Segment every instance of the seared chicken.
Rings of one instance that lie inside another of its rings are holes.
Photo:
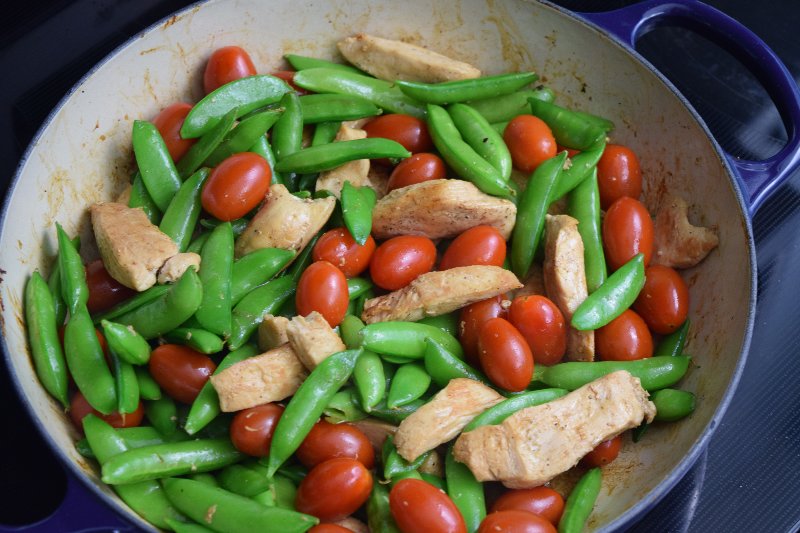
[[[282,316],[274,316],[267,313],[258,327],[258,347],[263,351],[267,351],[289,342],[287,331],[287,327],[289,323],[289,319]]]
[[[704,259],[708,253],[718,245],[719,241],[717,236],[711,229],[692,225],[688,219],[688,206],[685,200],[677,196],[669,195],[663,201],[656,216],[654,224],[654,252],[651,263],[676,268],[688,268],[696,265]]]
[[[169,258],[163,265],[159,271],[157,276],[157,280],[159,284],[173,283],[179,279],[189,267],[193,267],[198,272],[201,262],[201,256],[195,253],[189,252],[187,253],[179,253]]]
[[[303,365],[310,371],[317,367],[322,361],[332,354],[340,352],[347,349],[341,339],[320,313],[313,311],[307,317],[297,316],[293,317],[286,327],[286,331],[290,345]]]
[[[368,185],[368,177],[370,169],[370,159],[361,159],[347,162],[340,166],[330,170],[321,172],[316,183],[316,191],[327,190],[334,194],[337,198],[340,197],[345,181],[349,181],[353,186],[359,186]],[[357,129],[349,127],[343,124],[340,128],[333,142],[362,139],[366,138],[367,134],[363,129]]]

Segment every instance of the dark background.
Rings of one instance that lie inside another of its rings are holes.
[[[800,222],[800,174],[796,173],[755,215],[754,228],[759,265],[759,299],[753,343],[744,375],[733,401],[705,453],[683,481],[634,530],[639,531],[797,531],[800,526],[800,392],[800,349],[796,340],[800,287],[796,271],[800,258],[800,238],[795,230]],[[86,71],[121,43],[189,2],[174,0],[36,0],[5,4],[0,26],[0,191],[6,188],[29,141],[53,107]],[[697,108],[722,146],[735,155],[758,160],[774,154],[786,141],[786,130],[763,88],[735,60],[706,41],[680,28],[660,28],[644,36],[637,44],[638,51],[667,75]],[[0,440],[0,525],[32,524],[49,515],[62,500],[67,481],[63,471],[28,420],[3,367],[0,371],[0,404],[3,416],[3,436]],[[747,0],[717,0],[707,2],[742,22],[765,40],[786,64],[796,79],[800,79],[800,2],[789,0],[754,2]],[[560,0],[558,4],[576,11],[602,11],[630,5],[631,0]],[[129,527],[106,513],[97,512],[89,522],[100,529]],[[65,530],[67,525],[32,526],[38,531]],[[95,496],[80,496],[90,510]]]

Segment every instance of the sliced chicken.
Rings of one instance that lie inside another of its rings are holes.
[[[267,313],[258,327],[258,347],[264,352],[285,344],[289,342],[287,331],[287,327],[289,323],[289,319],[282,316],[274,316]]]
[[[316,191],[327,190],[334,194],[337,198],[341,196],[341,191],[346,181],[348,181],[354,186],[359,186],[368,185],[368,179],[370,168],[370,159],[361,159],[347,162],[340,166],[330,170],[321,172],[316,183]],[[333,142],[363,139],[367,137],[366,131],[362,129],[351,128],[343,124],[340,128]]]
[[[371,165],[367,178],[366,185],[370,187],[375,191],[377,200],[383,198],[388,193],[388,181],[390,173],[387,167],[379,165]]]
[[[173,283],[179,279],[189,267],[193,267],[197,271],[199,271],[201,260],[201,255],[191,252],[186,253],[179,253],[169,258],[163,265],[159,271],[157,276],[157,280],[159,284]]]
[[[360,33],[337,42],[338,49],[348,61],[362,70],[380,79],[391,81],[400,80],[433,83],[474,78],[481,76],[480,70],[470,64],[453,59],[419,46],[399,41],[386,39]]]
[[[545,241],[545,255],[543,267],[544,283],[547,295],[560,309],[568,324],[579,305],[588,297],[588,291],[585,273],[584,250],[582,239],[577,229],[578,221],[567,215],[546,215]],[[567,345],[566,358],[574,361],[594,361],[594,331],[579,331],[569,326],[567,337]]]
[[[138,208],[131,208],[119,203],[108,202],[94,204],[91,208],[91,216],[94,233],[103,262],[110,275],[123,285],[141,292],[156,284],[157,272],[168,259],[178,253],[178,248],[174,241],[150,222],[144,212]]]
[[[362,317],[363,322],[370,323],[398,320],[403,321],[416,321],[425,317],[445,314],[470,304],[522,287],[522,285],[513,273],[500,267],[476,265],[455,268],[423,274],[403,288],[385,295],[366,300]]]
[[[648,399],[648,393],[642,388],[639,380],[626,371],[618,371],[598,379],[561,398],[542,405],[522,409],[498,425],[481,427],[461,435],[455,443],[454,452],[455,459],[466,464],[479,481],[500,481],[509,488],[529,488],[542,485],[557,475],[575,466],[580,459],[595,448],[598,444],[646,421],[650,422],[655,414],[655,406]]]
[[[265,403],[280,401],[293,395],[309,374],[290,346],[287,344],[234,364],[217,374],[211,376],[210,380],[219,395],[221,411],[226,412],[237,411]]]
[[[546,295],[546,291],[544,281],[544,274],[542,268],[538,263],[534,262],[529,270],[527,277],[524,281],[523,287],[517,290],[513,294],[514,298],[522,296],[537,295]]]
[[[394,190],[378,201],[373,211],[373,235],[379,240],[401,235],[421,235],[434,239],[454,237],[475,226],[486,225],[496,227],[506,240],[510,237],[516,219],[516,207],[513,202],[488,195],[482,192],[470,182],[456,179],[444,179],[423,182]]]
[[[688,219],[688,206],[685,200],[677,196],[668,195],[663,201],[656,216],[654,224],[654,252],[651,263],[676,268],[688,268],[696,265],[704,259],[711,250],[718,246],[719,242],[718,236],[711,229],[692,225]]]
[[[402,421],[395,435],[394,442],[400,455],[411,462],[424,453],[454,438],[475,416],[504,399],[498,392],[477,381],[465,378],[458,378],[452,380],[427,403]]]
[[[282,184],[275,184],[270,186],[265,202],[236,241],[235,252],[237,258],[255,250],[270,247],[281,248],[299,253],[321,229],[330,217],[335,206],[335,199],[331,197],[319,199],[302,199],[293,195]]]
[[[124,205],[128,205],[131,197],[132,187],[130,183],[127,183],[124,188],[117,197],[114,201]]]
[[[350,516],[341,520],[334,522],[333,523],[342,527],[349,530],[354,533],[370,533],[369,527],[361,521],[356,518]]]
[[[314,311],[305,317],[296,316],[287,324],[286,331],[290,345],[303,365],[310,371],[317,367],[326,357],[347,349],[338,334],[333,330],[325,319],[320,313]]]

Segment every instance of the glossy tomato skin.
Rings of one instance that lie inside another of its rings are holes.
[[[566,351],[567,341],[567,326],[563,315],[559,308],[547,297],[539,295],[529,295],[518,297],[514,299],[509,310],[509,320],[520,332],[528,343],[534,360],[536,364],[552,365],[558,363],[563,357]]]
[[[170,397],[184,404],[192,404],[202,388],[216,369],[216,365],[209,357],[186,346],[174,344],[163,344],[152,351],[149,363],[150,374],[159,385]]]
[[[230,156],[224,160],[212,171],[203,187],[201,195],[201,202],[204,209],[219,220],[228,221],[242,217],[259,205],[269,189],[272,173],[269,165],[265,159],[259,155],[251,152],[242,152]]]
[[[204,74],[204,89],[207,94],[221,86],[231,81],[256,74],[256,69],[249,55],[245,50],[238,46],[227,46],[214,51],[208,60]]]
[[[519,115],[510,121],[504,131],[503,137],[508,147],[512,157],[513,166],[522,172],[533,172],[542,162],[555,156],[557,152],[557,144],[550,129],[544,121],[532,115]]]
[[[363,505],[368,498],[372,488],[373,480],[370,473],[361,462],[351,458],[339,457],[322,462],[312,468],[300,484],[295,501],[297,511],[315,516],[324,521],[336,521],[344,518],[353,513]]]
[[[508,316],[508,310],[503,304],[504,298],[502,294],[494,297],[471,304],[465,307],[460,311],[459,324],[459,339],[464,349],[465,355],[468,361],[475,365],[479,364],[478,347],[478,339],[479,333],[482,327],[489,319],[498,317],[505,318]]]
[[[406,114],[386,114],[378,117],[367,123],[363,128],[367,133],[367,138],[385,138],[393,140],[404,146],[411,153],[428,152],[434,147],[425,121]]]
[[[284,411],[284,407],[274,403],[266,403],[237,412],[230,424],[230,438],[235,447],[241,452],[254,457],[266,457],[269,453],[271,442],[275,427]]]
[[[590,452],[582,458],[581,462],[586,468],[601,467],[607,465],[614,461],[617,457],[621,449],[622,443],[622,439],[619,434],[611,439],[604,441],[599,444]]]
[[[688,287],[683,279],[675,269],[661,265],[652,265],[645,270],[645,285],[633,305],[635,309],[653,332],[666,335],[676,331],[685,321],[688,315],[689,303],[689,292]]]
[[[605,149],[597,165],[597,175],[601,206],[605,211],[618,199],[624,196],[638,199],[642,192],[642,176],[638,158],[630,148],[620,145],[608,144]]]
[[[115,428],[123,428],[139,426],[144,418],[144,409],[141,400],[135,412],[126,414],[122,414],[117,411],[104,415],[91,406],[80,391],[76,391],[71,398],[69,413],[71,419],[76,428],[82,433],[83,431],[82,421],[84,417],[91,413],[100,418]]]
[[[192,108],[190,104],[182,102],[177,102],[165,108],[154,118],[153,123],[156,127],[161,135],[166,145],[172,159],[176,162],[180,160],[198,139],[185,139],[181,137],[180,130],[189,112]]]
[[[373,255],[370,266],[370,274],[374,283],[384,289],[392,291],[406,286],[420,275],[431,271],[436,261],[436,248],[432,240],[426,237],[418,236],[400,236],[389,239],[378,246]]]
[[[446,168],[442,159],[435,154],[424,152],[416,153],[400,162],[391,172],[387,186],[389,192],[399,188],[427,181],[446,178]]]
[[[490,512],[513,510],[526,511],[541,516],[557,527],[563,511],[565,503],[563,497],[558,492],[548,487],[541,486],[528,489],[512,489],[500,496],[492,506]]]
[[[348,457],[361,461],[368,470],[374,466],[374,450],[367,436],[355,426],[346,423],[334,424],[321,420],[315,424],[298,449],[296,454],[299,461],[308,468],[312,468],[318,464],[332,458],[341,457]]]
[[[341,270],[345,276],[349,278],[357,276],[364,272],[368,267],[373,254],[376,248],[376,243],[370,234],[364,245],[359,245],[353,238],[348,229],[339,227],[332,229],[323,234],[317,241],[312,252],[313,261],[327,261]]]
[[[557,529],[551,522],[544,518],[535,514],[521,510],[505,510],[489,514],[482,522],[477,533],[557,533]]]
[[[603,360],[612,360],[623,361],[643,359],[651,357],[653,353],[653,342],[652,335],[643,319],[633,310],[628,309],[608,324],[595,331],[596,354]]]
[[[302,274],[298,283],[296,293],[296,307],[299,315],[306,316],[314,311],[320,312],[331,327],[336,327],[345,316],[349,302],[349,296],[346,278],[343,272],[327,261],[315,261]]]
[[[648,266],[652,256],[654,233],[653,222],[644,204],[634,198],[623,197],[615,201],[606,213],[603,221],[602,236],[607,263],[611,270],[615,271],[639,253],[643,253],[645,266]]]
[[[466,230],[454,239],[445,252],[440,262],[439,271],[462,266],[484,265],[501,267],[506,257],[506,244],[505,240],[498,230],[492,226],[480,225]]]
[[[396,523],[403,533],[466,533],[467,529],[463,517],[456,506],[447,494],[428,483],[421,480],[406,478],[397,482],[391,490],[389,498],[391,512]]]
[[[521,333],[508,320],[501,318],[493,318],[485,322],[478,335],[478,350],[481,366],[492,383],[506,390],[514,392],[522,391],[529,385],[533,375],[534,361],[530,349]]]
[[[107,271],[101,259],[90,262],[86,267],[86,279],[89,290],[89,295],[87,303],[87,307],[90,313],[96,313],[109,309],[135,295],[136,291],[125,286],[114,279]]]

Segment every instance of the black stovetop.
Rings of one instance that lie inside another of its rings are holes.
[[[759,268],[759,299],[751,351],[740,385],[707,450],[686,477],[634,530],[651,532],[762,531],[786,532],[800,529],[800,386],[800,348],[796,340],[796,317],[800,316],[800,275],[800,235],[794,229],[800,225],[800,173],[796,173],[762,207],[753,220]],[[178,0],[32,0],[7,4],[0,27],[0,191],[5,189],[28,142],[61,96],[92,66],[129,37],[190,2]],[[764,90],[735,61],[702,39],[679,29],[663,28],[643,37],[636,48],[676,84],[703,116],[720,143],[735,155],[757,160],[773,154],[786,142],[786,133]],[[27,418],[4,369],[0,371],[0,398],[4,428],[0,444],[0,527],[35,524],[61,503],[68,478]],[[796,79],[800,79],[800,39],[796,39],[800,5],[796,0],[776,0],[755,5],[749,0],[715,0],[707,2],[742,22],[765,40],[787,65]],[[632,0],[563,0],[555,2],[575,11],[599,11],[632,4]],[[108,513],[97,515],[97,529],[125,529],[130,526]],[[74,530],[63,524],[58,530]]]

